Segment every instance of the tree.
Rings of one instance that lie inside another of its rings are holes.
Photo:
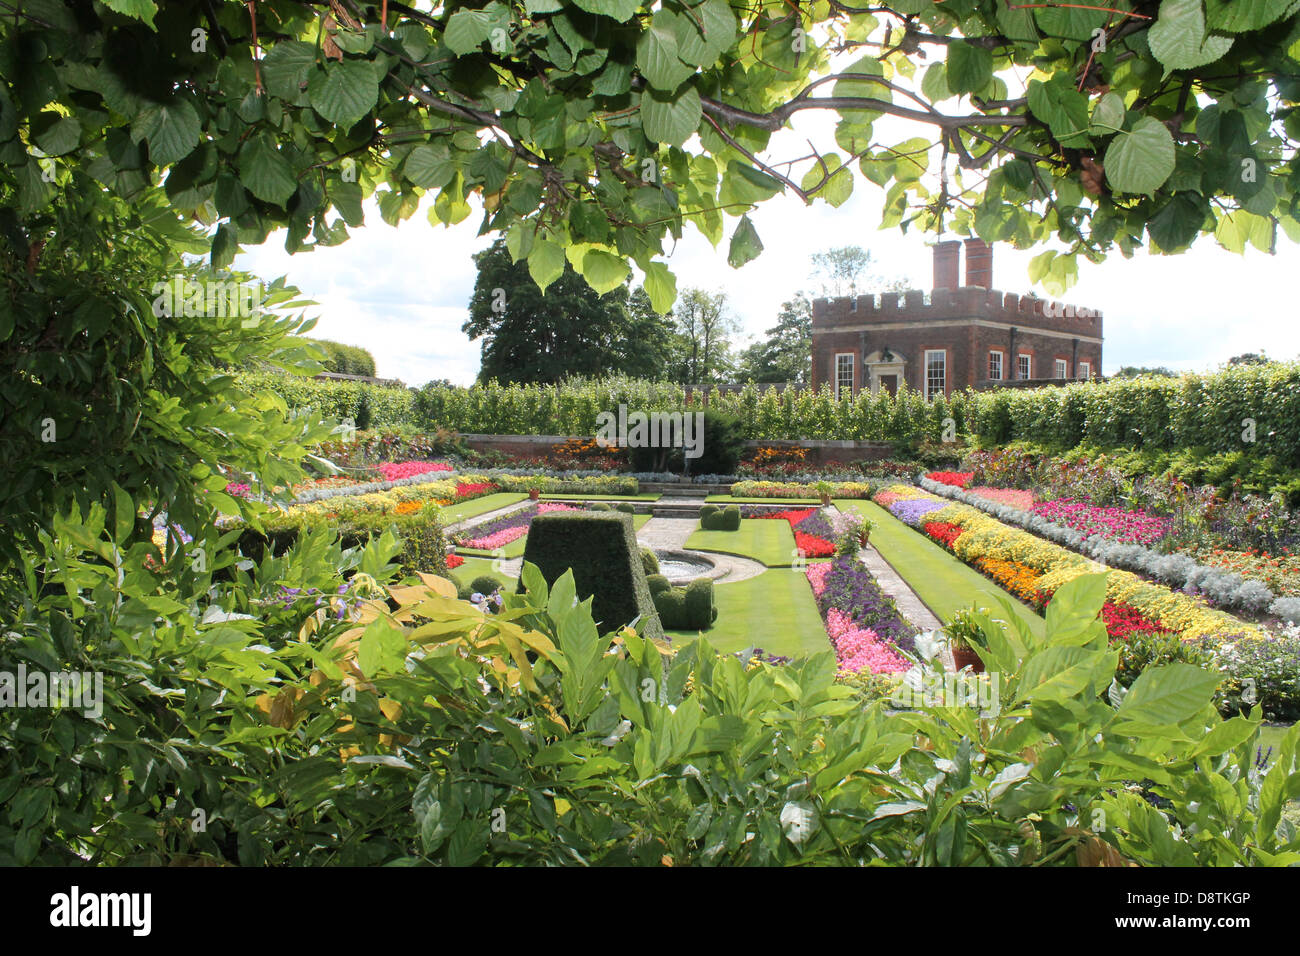
[[[887,278],[881,274],[878,263],[869,251],[855,245],[832,248],[812,255],[813,270],[810,277],[820,279],[822,295],[834,297],[848,296],[873,292],[896,292],[907,291],[909,284],[906,278],[899,277]]]
[[[738,330],[738,322],[728,309],[726,292],[711,293],[697,288],[688,288],[682,293],[672,314],[676,324],[676,344],[673,376],[675,381],[685,384],[701,384],[718,382],[726,378],[732,370],[729,335]]]
[[[428,13],[405,4],[318,0],[178,0],[99,4],[10,4],[0,22],[0,156],[23,213],[47,207],[63,187],[108,188],[128,200],[163,179],[172,209],[209,227],[212,265],[228,266],[241,243],[258,243],[282,228],[289,251],[344,242],[370,198],[390,225],[414,215],[427,194],[433,222],[460,223],[481,203],[483,231],[504,235],[541,288],[560,280],[568,262],[601,294],[618,287],[637,263],[656,311],[667,312],[677,294],[663,251],[690,223],[716,244],[729,236],[729,262],[740,267],[763,247],[748,211],[779,193],[838,206],[850,197],[859,173],[885,189],[882,225],[1053,246],[1033,260],[1033,276],[1055,295],[1075,280],[1079,255],[1097,262],[1113,249],[1178,252],[1209,234],[1227,249],[1273,249],[1278,228],[1297,239],[1296,57],[1300,8],[1283,0],[1174,0],[1110,5],[1009,5],[1006,0],[902,1],[892,6],[645,2],[445,4]],[[839,122],[809,151],[784,156],[769,148],[772,135],[805,111],[830,111]],[[861,54],[837,73],[833,55]]]
[[[811,338],[812,302],[806,292],[798,292],[794,298],[782,304],[777,325],[765,331],[765,339],[752,345],[742,353],[739,378],[743,381],[761,383],[807,383],[811,372]]]
[[[299,341],[317,346],[322,357],[322,364],[324,371],[336,373],[374,377],[376,373],[376,367],[373,355],[366,349],[329,340],[302,337]]]
[[[1258,353],[1251,352],[1238,355],[1231,357],[1228,361],[1228,365],[1254,365],[1267,364],[1273,360],[1267,357],[1265,353],[1262,351]]]
[[[1175,377],[1177,373],[1166,367],[1147,367],[1123,366],[1116,372],[1114,377],[1119,378],[1133,378],[1146,375],[1166,377]]]
[[[646,294],[631,297],[625,284],[599,296],[567,263],[564,275],[543,293],[530,278],[526,263],[513,261],[504,241],[498,241],[475,257],[479,273],[469,305],[470,316],[461,328],[473,340],[482,339],[480,381],[555,383],[573,376],[599,376],[617,372],[648,376],[662,375],[664,351],[670,332],[669,324],[649,308]]]

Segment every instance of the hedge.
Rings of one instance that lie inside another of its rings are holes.
[[[447,571],[446,558],[447,545],[436,507],[427,507],[409,514],[357,513],[343,519],[330,519],[312,513],[282,513],[265,516],[262,521],[264,532],[246,526],[239,536],[239,547],[246,556],[260,563],[268,551],[274,556],[280,556],[292,548],[304,530],[322,525],[335,526],[344,547],[361,547],[371,538],[391,529],[402,539],[402,549],[398,556],[404,575],[419,572],[442,574]]]
[[[253,391],[269,390],[282,397],[290,408],[312,407],[324,416],[341,420],[350,417],[356,421],[363,393],[368,396],[371,429],[418,424],[414,409],[414,392],[406,387],[380,386],[363,382],[313,379],[270,372],[241,372],[234,377],[240,387]]]
[[[1069,449],[1082,443],[1100,447],[1163,450],[1199,448],[1212,452],[1249,452],[1252,456],[1273,455],[1290,466],[1300,465],[1300,362],[1232,366],[1211,374],[1187,374],[1177,378],[1150,377],[1019,391],[1001,390],[971,394],[966,402],[967,424],[984,445],[1025,439]]]
[[[644,636],[663,639],[664,634],[649,588],[631,516],[618,512],[553,512],[535,517],[525,543],[524,562],[536,565],[550,586],[571,568],[578,598],[593,597],[593,616],[604,632],[615,630],[640,618],[636,629]],[[519,590],[524,587],[521,575]]]

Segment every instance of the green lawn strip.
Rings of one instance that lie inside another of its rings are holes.
[[[969,608],[974,601],[994,610],[1001,610],[997,598],[1008,598],[1017,615],[1034,634],[1043,635],[1045,623],[1044,619],[994,583],[926,537],[873,502],[860,499],[836,499],[833,504],[841,510],[856,509],[873,522],[870,540],[880,553],[941,621],[948,624],[956,611]]]
[[[548,494],[544,493],[540,495],[541,500],[569,501],[657,501],[663,496],[659,493],[642,493],[635,495],[610,495],[592,494],[586,495],[564,494]]]
[[[1276,756],[1283,738],[1291,729],[1290,725],[1267,725],[1261,725],[1258,746],[1266,752],[1270,746],[1274,749],[1274,755]]]
[[[483,575],[490,575],[513,589],[516,580],[508,575],[494,571],[492,567],[493,561],[489,558],[466,556],[463,564],[449,572],[463,583],[468,585],[477,577]]]
[[[779,568],[742,581],[715,584],[714,593],[719,616],[712,628],[702,633],[712,646],[726,654],[757,646],[769,654],[792,657],[805,657],[831,648],[810,587],[805,576],[788,568]],[[695,631],[668,631],[674,645],[681,646],[698,636]]]
[[[491,494],[462,503],[443,507],[440,514],[444,527],[471,518],[514,504],[527,498],[527,494],[499,492]]]
[[[730,495],[714,494],[706,497],[706,503],[725,504],[763,504],[786,505],[802,505],[812,507],[820,507],[820,502],[818,498],[785,498],[763,497],[734,497]]]
[[[522,556],[526,547],[527,534],[505,544],[503,556],[506,559]],[[457,546],[456,553],[468,556],[473,555],[491,558],[496,556],[491,550],[479,549]],[[647,515],[632,515],[634,528],[638,529],[652,517]],[[472,535],[473,529],[468,532]]]
[[[795,555],[795,541],[787,521],[771,519],[742,519],[740,528],[736,531],[705,531],[697,529],[686,542],[687,549],[735,554],[756,560],[769,567],[789,567]]]

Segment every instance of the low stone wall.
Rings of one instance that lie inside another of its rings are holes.
[[[882,460],[890,457],[892,445],[888,442],[820,440],[799,440],[795,441],[750,441],[746,443],[747,454],[754,452],[759,446],[782,448],[799,447],[807,449],[806,462],[811,465],[864,460]],[[547,435],[508,435],[462,434],[462,438],[468,447],[481,451],[489,450],[527,457],[544,456],[550,453],[553,446],[569,440],[571,436]]]

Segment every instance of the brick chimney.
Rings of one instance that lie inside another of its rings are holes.
[[[933,289],[955,289],[959,287],[959,264],[961,244],[955,240],[937,242],[933,248]]]
[[[992,249],[984,240],[976,238],[965,239],[966,257],[966,286],[992,289]]]

